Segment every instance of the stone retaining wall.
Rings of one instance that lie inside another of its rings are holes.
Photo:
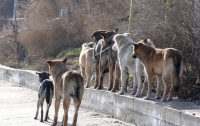
[[[113,93],[103,90],[85,89],[84,97],[81,106],[83,108],[106,114],[118,119],[131,123],[133,122],[139,126],[200,126],[200,106],[197,106],[193,103],[180,102],[178,99],[175,99],[171,102],[167,102],[163,103],[158,100],[144,100],[141,98],[134,98],[133,96],[127,95],[121,96],[115,93]],[[37,91],[39,86],[38,77],[34,71],[15,69],[0,65],[0,79],[2,80],[11,82],[15,84],[24,86],[32,89]]]

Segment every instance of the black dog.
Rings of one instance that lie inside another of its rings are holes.
[[[46,113],[44,121],[47,121],[49,109],[51,105],[53,96],[54,94],[54,87],[53,83],[49,78],[50,74],[47,72],[37,72],[35,73],[39,75],[39,81],[41,82],[38,94],[38,99],[39,97],[37,104],[37,109],[36,114],[34,119],[37,119],[38,116],[39,106],[41,106],[41,120],[39,121],[43,122],[43,107],[44,99],[46,99],[47,107]]]

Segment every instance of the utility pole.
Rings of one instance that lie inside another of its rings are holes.
[[[169,20],[170,8],[171,10],[170,6],[171,8],[171,0],[166,0],[167,13],[166,11],[165,16],[165,22],[168,22]]]
[[[129,20],[128,31],[126,32],[130,33],[131,29],[131,22],[134,16],[133,9],[134,11],[133,5],[134,7],[135,0],[131,0],[130,9]]]

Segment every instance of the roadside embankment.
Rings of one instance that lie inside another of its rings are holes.
[[[194,103],[188,102],[182,102],[178,99],[173,99],[173,101],[164,103],[159,100],[154,100],[152,96],[151,100],[144,100],[141,98],[136,98],[132,96],[128,95],[121,96],[116,93],[112,93],[105,90],[95,90],[91,88],[89,89],[85,89],[85,91],[81,107],[84,108],[112,116],[113,117],[129,123],[134,123],[139,126],[200,126],[200,106],[195,105]],[[34,71],[15,69],[0,65],[0,79],[2,80],[11,82],[17,85],[25,86],[32,89],[37,91],[39,86],[38,77]]]

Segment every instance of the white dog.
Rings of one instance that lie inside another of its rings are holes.
[[[145,84],[147,80],[146,75],[145,73],[145,80],[142,87],[142,82],[141,77],[144,73],[144,69],[143,65],[139,59],[134,59],[132,58],[133,46],[132,46],[134,42],[133,41],[132,39],[127,36],[130,34],[126,33],[123,33],[125,34],[116,34],[113,39],[115,42],[115,43],[112,47],[112,49],[117,51],[118,52],[119,66],[120,64],[121,74],[121,91],[118,93],[121,95],[123,95],[125,91],[126,85],[126,81],[128,80],[129,74],[134,74],[134,78],[133,91],[131,94],[135,94],[136,97],[138,97],[142,95],[145,95]],[[137,88],[137,93],[136,91]]]
[[[92,79],[93,67],[93,53],[94,47],[93,49],[94,42],[86,42],[88,43],[84,43],[82,46],[82,48],[79,58],[79,64],[81,72],[81,74],[84,78],[86,75],[86,88],[90,87],[91,77]]]

